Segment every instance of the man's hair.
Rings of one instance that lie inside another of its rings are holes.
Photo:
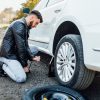
[[[40,19],[40,23],[44,22],[43,21],[43,20],[42,16],[40,12],[36,10],[34,10],[30,12],[29,15],[33,14],[37,16],[38,19]]]

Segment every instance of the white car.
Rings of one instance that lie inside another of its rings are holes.
[[[59,82],[63,85],[78,89],[84,89],[88,87],[92,82],[94,78],[95,74],[95,72],[100,71],[100,43],[99,45],[100,39],[100,12],[99,14],[100,6],[100,0],[41,0],[37,6],[33,9],[40,11],[43,17],[43,23],[39,24],[36,28],[31,30],[30,32],[30,36],[29,41],[30,46],[34,45],[36,46],[42,51],[54,57],[54,67],[56,76]]]

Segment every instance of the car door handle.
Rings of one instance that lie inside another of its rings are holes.
[[[53,12],[58,13],[61,11],[61,10],[62,9],[58,9]]]

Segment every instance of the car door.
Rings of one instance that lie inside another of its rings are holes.
[[[41,13],[43,17],[43,23],[42,23],[35,28],[30,31],[30,39],[32,43],[35,41],[35,45],[39,47],[41,47],[47,49],[50,41],[50,38],[53,32],[52,33],[53,29],[53,24],[55,23],[56,19],[56,18],[60,13],[62,10],[64,6],[64,1],[66,0],[46,0],[47,2],[46,7],[42,8],[44,9],[39,9],[39,7],[35,8],[35,10],[39,10]]]
[[[44,45],[44,42],[40,40],[41,38],[40,39],[41,35],[42,29],[41,31],[42,27],[42,24],[44,23],[40,23],[37,27],[30,30],[29,41],[29,45],[31,46],[35,46],[33,45],[38,46],[42,46],[46,47],[46,45]],[[44,10],[48,2],[48,0],[40,0],[40,1],[35,7],[33,10],[37,10],[41,12],[42,10],[43,8]]]

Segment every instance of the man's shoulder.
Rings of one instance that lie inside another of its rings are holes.
[[[22,26],[26,25],[25,24],[22,18],[17,20],[16,20],[11,23],[11,27],[16,26],[24,25]]]
[[[18,20],[13,21],[10,26],[11,27],[14,29],[25,28],[25,24],[22,19],[18,19]]]

